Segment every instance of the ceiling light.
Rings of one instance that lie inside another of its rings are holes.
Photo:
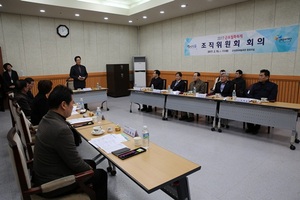
[[[104,17],[104,20],[108,20],[108,17]]]
[[[77,13],[76,12],[75,16],[78,17],[81,15]]]
[[[45,10],[40,10],[41,13],[45,13]]]
[[[162,14],[166,13],[164,11],[160,11],[161,15]]]
[[[130,20],[127,22],[131,23],[134,21]]]
[[[187,7],[187,4],[183,4],[182,3],[181,8],[183,8]]]
[[[0,4],[0,7],[2,7],[2,4]]]
[[[148,18],[146,17],[148,16],[143,16],[144,19]]]

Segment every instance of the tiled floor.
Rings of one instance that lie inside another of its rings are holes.
[[[103,110],[106,118],[116,123],[133,127],[141,131],[143,125],[147,125],[149,129],[151,141],[196,163],[202,166],[201,170],[189,176],[189,180],[191,199],[197,200],[300,200],[300,145],[296,144],[296,150],[292,151],[289,148],[290,132],[286,130],[272,129],[270,134],[267,134],[267,128],[263,127],[257,135],[245,134],[242,128],[242,123],[229,121],[230,129],[224,129],[222,133],[214,132],[210,131],[210,124],[206,123],[203,116],[196,123],[182,122],[177,119],[171,118],[167,121],[161,120],[161,110],[150,113],[144,113],[137,110],[137,105],[133,105],[133,113],[129,112],[129,97],[123,97],[121,98],[109,98],[108,103],[110,111]],[[170,199],[164,192],[158,191],[148,194],[122,173],[122,172],[118,171],[116,177],[109,177],[109,199],[114,200],[155,200]],[[0,162],[1,166],[0,199],[16,199],[17,187],[11,176],[13,176],[8,162],[6,134],[11,125],[8,110],[4,113],[0,112],[1,130],[1,142],[2,154]],[[87,144],[82,144],[79,149],[84,158],[92,157],[98,153]],[[107,168],[107,162],[99,164],[99,167]],[[96,105],[89,105],[91,109],[95,109]],[[151,173],[148,178],[151,179]],[[298,129],[300,128],[299,122]]]

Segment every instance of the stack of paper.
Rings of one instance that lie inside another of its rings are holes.
[[[105,151],[105,152],[110,153],[113,151],[127,147],[122,142],[128,141],[120,134],[107,134],[109,135],[104,135],[104,136],[92,139],[89,141],[92,145],[98,148],[100,148]]]

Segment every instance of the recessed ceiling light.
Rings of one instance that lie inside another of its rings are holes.
[[[108,20],[108,17],[104,17],[104,20]]]
[[[45,10],[40,10],[41,13],[45,13]]]
[[[76,12],[75,16],[78,17],[81,15],[77,13]]]
[[[187,4],[183,4],[182,3],[181,8],[183,8],[187,7]]]
[[[0,4],[0,7],[2,7],[2,4]]]
[[[148,16],[143,16],[144,19],[148,18],[146,17]]]
[[[130,20],[127,22],[131,23],[134,21]]]
[[[161,15],[162,14],[166,13],[164,11],[160,11]]]

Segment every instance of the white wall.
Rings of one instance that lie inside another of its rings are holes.
[[[257,74],[261,68],[266,68],[271,70],[271,74],[288,75],[300,75],[300,39],[298,39],[298,51],[293,53],[278,53],[258,54],[236,55],[202,56],[184,56],[184,42],[187,37],[193,37],[233,32],[244,31],[277,27],[287,26],[295,24],[300,24],[300,0],[255,0],[242,3],[178,18],[140,27],[140,54],[146,56],[148,61],[148,69],[154,69],[178,71],[188,71],[217,72],[223,68],[230,72],[241,69],[246,73],[250,73]]]
[[[137,28],[130,26],[113,25],[89,22],[75,21],[69,20],[19,15],[0,13],[0,44],[2,51],[3,61],[11,63],[16,71],[21,75],[28,76],[40,75],[63,74],[69,73],[70,68],[74,63],[74,57],[79,54],[82,59],[82,64],[86,66],[89,72],[101,72],[106,71],[106,64],[127,63],[132,64],[132,55],[138,55],[137,32]],[[56,29],[59,24],[64,24],[68,26],[70,30],[70,35],[66,38],[62,38],[56,33]]]

